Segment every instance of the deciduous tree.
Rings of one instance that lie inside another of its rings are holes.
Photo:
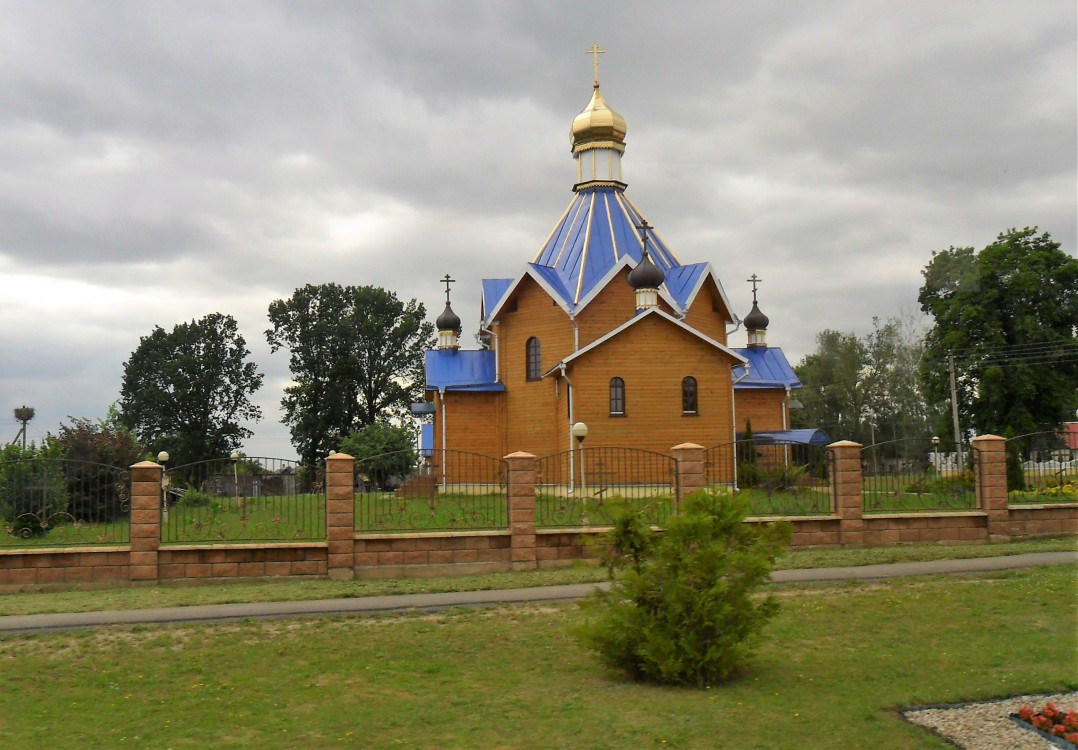
[[[197,320],[176,325],[170,333],[158,326],[143,339],[125,366],[120,401],[121,419],[152,452],[169,451],[172,465],[227,455],[253,433],[240,422],[260,419],[262,411],[249,400],[262,383],[263,376],[247,358],[250,353],[233,317],[214,313]]]
[[[289,350],[293,384],[287,387],[282,402],[284,421],[290,428],[294,444],[304,462],[310,465],[340,446],[343,438],[355,429],[382,421],[408,418],[410,405],[421,398],[423,387],[423,352],[433,344],[433,326],[425,321],[425,307],[414,300],[404,303],[392,292],[373,286],[346,286],[330,283],[299,288],[288,300],[276,300],[269,306],[270,329],[265,333],[274,352],[283,347]]]
[[[937,402],[950,401],[948,354],[954,354],[960,419],[963,430],[1014,435],[1054,428],[1074,413],[1078,372],[1078,261],[1064,252],[1048,233],[1038,234],[1037,227],[1000,233],[996,241],[977,252],[971,247],[952,248],[935,253],[923,272],[925,282],[917,296],[923,310],[934,319],[926,340],[926,355],[920,372],[928,395]]]

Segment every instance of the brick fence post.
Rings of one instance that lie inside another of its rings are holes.
[[[336,453],[329,456],[326,465],[326,481],[327,505],[326,526],[328,547],[327,556],[327,576],[333,580],[351,580],[355,578],[354,556],[354,457],[343,453]]]
[[[535,517],[535,455],[524,452],[515,452],[506,456],[509,515],[509,526],[511,537],[511,566],[513,570],[525,570],[537,568]]]
[[[703,489],[707,484],[707,478],[705,474],[705,456],[703,447],[693,443],[682,443],[671,449],[675,459],[676,471],[676,489],[675,512],[680,511],[680,504],[683,499],[694,492]]]
[[[839,516],[840,532],[840,544],[845,545],[862,545],[864,540],[863,501],[863,483],[861,461],[861,444],[850,441],[839,441],[826,446],[832,454],[834,503],[834,511]]]
[[[131,499],[129,575],[131,581],[152,582],[158,580],[158,552],[160,545],[163,465],[148,461],[144,461],[131,466]]]
[[[977,464],[975,469],[978,506],[987,513],[987,533],[989,542],[1001,542],[1008,541],[1010,537],[1010,530],[1006,470],[1006,439],[995,435],[982,435],[973,439],[972,443]]]

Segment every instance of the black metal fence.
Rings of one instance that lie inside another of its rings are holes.
[[[37,458],[0,462],[0,547],[125,545],[130,540],[130,480],[128,470],[120,467],[66,459]]]
[[[714,446],[705,451],[707,486],[711,492],[738,494],[748,501],[753,516],[800,516],[827,515],[833,512],[831,483],[832,465],[830,453],[825,446],[783,441],[748,439]]]
[[[355,528],[358,533],[381,533],[470,530],[499,530],[508,528],[507,463],[502,459],[461,451],[443,450],[418,458],[413,451],[400,451],[357,460],[355,464]]]
[[[242,457],[238,459],[215,459],[170,468],[163,474],[161,538],[164,543],[233,543],[325,540],[326,536],[326,508],[324,482],[324,469],[305,466],[291,460],[256,457]]]
[[[904,439],[867,446],[862,449],[863,500],[865,513],[902,513],[947,510],[970,510],[976,508],[976,456],[969,446],[963,445],[960,450],[946,450],[949,446],[927,439]]]
[[[1007,440],[1007,480],[1009,504],[1045,504],[1078,502],[1078,460],[1067,445],[1065,435],[1059,431],[1050,430],[1023,435]]]
[[[642,512],[653,525],[661,525],[677,512],[676,461],[670,456],[640,449],[620,447],[587,447],[541,458],[536,463],[536,526],[540,528],[568,528],[610,525],[612,509],[626,503]]]

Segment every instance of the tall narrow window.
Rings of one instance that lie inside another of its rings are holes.
[[[610,398],[610,415],[625,415],[625,385],[623,380],[619,377],[615,377],[610,380]]]
[[[682,408],[683,414],[698,414],[697,382],[695,378],[691,376],[686,376],[682,382]]]
[[[526,346],[526,376],[528,380],[538,380],[542,377],[541,354],[541,345],[539,339],[535,337],[528,338]]]

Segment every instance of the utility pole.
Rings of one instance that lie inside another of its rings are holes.
[[[962,448],[957,395],[955,364],[954,356],[952,351],[948,351],[948,358],[953,425],[956,451],[957,465],[960,471],[963,469],[964,460],[962,452]]]

